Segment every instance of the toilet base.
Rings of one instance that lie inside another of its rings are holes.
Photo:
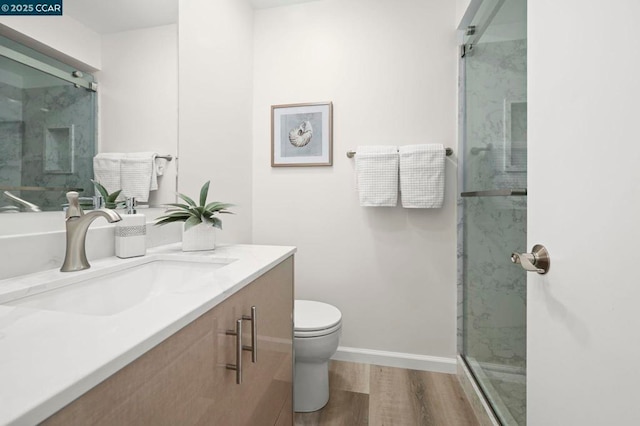
[[[294,412],[311,412],[319,410],[325,406],[329,399],[329,384],[328,361],[323,362],[295,362],[294,393]]]

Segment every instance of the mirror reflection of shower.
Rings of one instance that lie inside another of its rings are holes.
[[[494,144],[491,143],[487,144],[483,147],[473,147],[470,149],[470,153],[473,155],[477,155],[481,152],[485,152],[490,151],[493,149],[493,145]]]
[[[95,153],[95,122],[96,98],[91,74],[75,72],[73,68],[6,38],[0,36],[0,195],[0,212],[62,210],[62,204],[67,201],[64,195],[70,187],[84,189],[83,196],[93,197],[92,172],[92,159]]]

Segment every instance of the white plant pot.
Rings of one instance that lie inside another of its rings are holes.
[[[209,223],[200,223],[200,224],[193,226],[187,230],[185,230],[183,225],[182,244],[182,251],[198,251],[211,250],[215,249],[215,228]]]

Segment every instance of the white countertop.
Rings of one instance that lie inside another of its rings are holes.
[[[90,270],[63,274],[56,269],[0,281],[0,425],[31,425],[42,421],[194,320],[294,253],[295,247],[242,245],[220,246],[213,251],[182,253],[179,243],[149,250],[144,257],[121,259],[114,257],[93,261]],[[201,285],[178,292],[153,294],[135,306],[110,315],[93,315],[6,305],[11,300],[97,276],[157,260],[184,260],[202,262],[232,262],[221,268],[213,270],[207,277],[212,279],[212,285]]]

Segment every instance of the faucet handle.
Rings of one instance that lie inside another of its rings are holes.
[[[79,203],[79,196],[78,192],[72,191],[68,191],[66,195],[69,205],[66,212],[66,218],[68,219],[74,217],[79,217],[85,215]]]

